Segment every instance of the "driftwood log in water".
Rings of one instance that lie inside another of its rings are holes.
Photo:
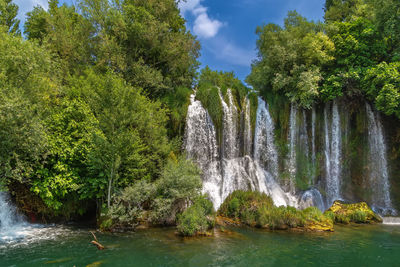
[[[97,238],[93,232],[91,230],[90,232],[92,235],[94,239],[94,240],[91,241],[91,244],[95,245],[98,249],[99,250],[104,250],[105,248],[102,244],[98,242]]]

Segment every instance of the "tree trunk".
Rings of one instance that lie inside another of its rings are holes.
[[[110,208],[111,196],[111,191],[112,183],[114,175],[114,159],[111,167],[111,172],[109,180],[108,188],[107,203],[107,208]]]

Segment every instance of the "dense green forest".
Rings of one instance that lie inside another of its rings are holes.
[[[258,27],[257,32],[259,37],[257,42],[258,58],[252,65],[252,71],[246,81],[263,94],[274,93],[282,95],[308,109],[317,102],[332,100],[339,97],[357,98],[364,97],[375,104],[376,108],[387,115],[394,115],[400,118],[400,77],[400,2],[395,0],[327,0],[325,4],[325,23],[309,21],[294,11],[289,13],[284,22],[284,27],[274,24],[270,24]]]
[[[327,0],[325,6],[325,22],[309,21],[294,11],[288,13],[283,26],[272,24],[260,26],[256,31],[259,37],[257,42],[258,56],[246,81],[252,88],[247,87],[231,73],[213,71],[207,67],[199,72],[200,43],[186,27],[175,0],[80,0],[73,6],[59,4],[57,0],[50,0],[48,11],[38,6],[29,12],[22,28],[16,17],[19,8],[10,0],[0,0],[0,185],[10,191],[23,211],[38,215],[47,220],[75,218],[88,213],[97,215],[104,227],[133,225],[145,219],[157,224],[174,224],[176,220],[185,221],[192,216],[197,219],[213,213],[210,205],[201,194],[201,173],[198,167],[185,157],[182,147],[186,113],[193,88],[197,88],[197,97],[209,111],[216,127],[220,127],[222,112],[218,98],[219,90],[223,94],[231,87],[239,108],[245,97],[250,96],[253,115],[257,105],[257,95],[276,94],[309,109],[313,104],[341,97],[355,98],[364,97],[374,103],[377,109],[388,115],[400,116],[400,2],[396,0]],[[204,219],[198,223],[205,228],[211,223]],[[198,203],[180,216],[190,203]]]

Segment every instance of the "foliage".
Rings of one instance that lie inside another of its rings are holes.
[[[249,191],[242,191],[235,191],[229,195],[221,206],[218,212],[219,215],[239,220],[242,223],[247,225],[271,229],[284,229],[302,227],[307,230],[318,231],[330,231],[333,229],[332,222],[327,218],[316,208],[309,208],[302,211],[296,209],[292,207],[286,207],[282,206],[278,207],[274,206],[272,199],[264,193]]]
[[[326,0],[324,9],[325,13],[324,17],[327,22],[336,21],[340,21],[340,22],[352,20],[356,17],[366,17],[369,11],[368,7],[363,0]]]
[[[217,130],[217,137],[220,138],[221,136],[220,132],[222,128],[223,110],[221,100],[221,96],[227,103],[227,93],[228,89],[231,91],[233,98],[234,105],[237,107],[238,111],[242,110],[244,102],[251,90],[243,84],[238,78],[236,78],[233,72],[212,71],[207,65],[201,72],[199,78],[196,93],[196,99],[200,100],[202,104],[207,110]],[[252,102],[254,105],[254,98],[252,98]]]
[[[177,224],[177,228],[179,233],[184,236],[192,236],[202,234],[206,234],[206,231],[214,226],[215,222],[214,211],[212,202],[208,200],[205,196],[201,196],[193,202],[194,203],[181,214],[178,217]]]
[[[14,181],[29,182],[36,171],[42,164],[47,151],[47,147],[46,130],[40,116],[46,112],[46,107],[47,99],[52,97],[56,91],[54,82],[51,77],[53,73],[49,54],[43,48],[2,31],[0,31],[0,139],[1,144],[0,152],[1,180],[5,179],[4,183],[10,183]]]
[[[153,199],[154,199],[156,190],[155,185],[145,180],[139,180],[132,185],[127,187],[123,189],[117,194],[113,201],[113,203],[107,213],[112,222],[107,228],[118,226],[122,226],[125,227],[129,226],[133,227],[140,221],[145,219],[146,213],[150,206]]]
[[[327,216],[333,219],[335,223],[347,224],[351,222],[358,223],[377,223],[382,222],[381,218],[371,210],[365,202],[356,203],[352,204],[346,204],[339,201],[335,201],[331,207],[325,212],[326,216]]]
[[[17,35],[21,35],[20,34],[19,24],[20,22],[16,17],[18,13],[18,7],[16,4],[12,3],[12,0],[0,0],[0,27],[4,26],[9,33]]]
[[[385,61],[375,67],[368,70],[364,79],[364,84],[367,95],[371,100],[375,102],[376,107],[387,115],[395,114],[396,116],[400,118],[400,62],[398,62],[387,64]]]
[[[88,197],[80,194],[89,176],[89,155],[94,148],[94,144],[92,139],[92,135],[98,132],[98,123],[88,105],[78,99],[63,99],[61,103],[52,108],[52,112],[43,122],[47,130],[46,140],[48,149],[45,162],[42,167],[37,170],[36,177],[32,183],[31,190],[39,195],[49,207],[57,210],[61,207],[67,196],[72,194],[79,198],[84,199]]]
[[[275,24],[270,24],[257,28],[257,33],[259,37],[257,41],[257,46],[259,53],[259,58],[252,64],[252,72],[248,77],[246,81],[261,92],[272,90],[276,93],[285,95],[293,102],[298,102],[302,107],[310,108],[314,100],[318,98],[319,94],[319,86],[322,79],[322,65],[329,64],[333,59],[334,44],[330,39],[323,31],[323,25],[320,23],[309,22],[295,11],[289,13],[285,21],[283,28]]]
[[[269,90],[276,94],[283,95],[292,102],[297,102],[301,107],[308,108],[320,101],[330,101],[336,98],[344,97],[351,98],[365,98],[373,102],[379,110],[388,115],[394,114],[399,117],[397,105],[398,84],[396,75],[400,52],[400,22],[398,18],[400,10],[400,2],[392,0],[325,0],[325,24],[310,22],[295,12],[289,12],[283,27],[273,24],[265,25],[257,28],[258,39],[257,44],[259,58],[252,64],[252,71],[246,81],[263,95],[267,95]]]
[[[138,180],[133,184],[122,189],[114,194],[113,201],[109,209],[104,211],[104,217],[112,220],[112,228],[119,227],[134,227],[139,223],[145,221],[150,221],[154,224],[175,224],[178,215],[186,209],[188,205],[194,202],[208,214],[211,214],[212,206],[209,205],[209,201],[200,196],[201,185],[200,172],[197,166],[182,156],[176,157],[171,155],[161,174],[160,178],[154,182],[147,180]]]
[[[40,6],[36,6],[32,11],[27,13],[27,19],[24,32],[29,40],[35,40],[54,53],[60,60],[62,72],[65,76],[71,75],[75,73],[79,73],[86,68],[87,65],[92,64],[93,59],[91,48],[93,45],[92,37],[94,33],[94,27],[82,15],[78,14],[75,7],[66,5],[58,6],[58,0],[51,0],[49,3],[49,8],[47,12]]]
[[[169,119],[169,136],[173,137],[176,136],[183,136],[185,127],[187,110],[190,103],[190,96],[193,92],[193,90],[182,86],[178,86],[174,92],[169,92],[161,98],[161,102],[168,108]]]
[[[93,133],[94,147],[89,156],[92,182],[86,188],[84,194],[97,194],[104,195],[107,188],[107,203],[110,207],[112,187],[123,187],[128,185],[136,179],[150,178],[156,176],[160,167],[170,150],[170,146],[167,139],[165,126],[167,118],[165,112],[158,102],[152,102],[142,95],[140,89],[133,88],[118,76],[110,72],[100,75],[89,69],[84,76],[78,77],[71,81],[73,88],[71,94],[76,94],[85,99],[95,115],[99,123],[99,133]]]
[[[91,0],[83,0],[79,2],[84,16],[96,29],[95,34],[94,52],[97,56],[95,63],[101,67],[111,66],[115,71],[122,73],[125,79],[131,84],[142,88],[152,97],[160,97],[180,86],[191,87],[198,64],[196,59],[199,55],[199,44],[191,33],[186,30],[184,20],[180,15],[176,1],[172,0],[127,0],[123,1]]]
[[[154,201],[152,215],[151,213],[151,218],[154,223],[165,224],[171,224],[175,223],[177,214],[181,213],[190,203],[200,195],[202,184],[200,176],[200,171],[196,164],[182,156],[176,157],[172,155],[165,166],[160,177],[155,183],[156,189],[156,197]]]

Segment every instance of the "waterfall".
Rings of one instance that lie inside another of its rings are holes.
[[[223,109],[223,135],[222,141],[223,143],[221,147],[222,154],[223,158],[229,159],[239,157],[239,145],[238,130],[237,132],[238,126],[238,114],[237,109],[234,103],[232,94],[230,89],[227,89],[228,105],[225,101],[221,93],[219,93],[220,99]]]
[[[288,138],[289,146],[289,156],[287,165],[289,176],[290,176],[289,185],[290,192],[294,193],[296,191],[295,184],[296,174],[297,170],[296,157],[296,153],[297,131],[297,108],[296,104],[291,104],[290,116],[289,123],[289,134]]]
[[[312,153],[311,157],[312,165],[311,179],[312,183],[315,183],[316,177],[316,167],[317,169],[316,160],[316,146],[315,142],[316,126],[316,113],[315,106],[313,106],[312,110],[312,114],[311,133],[311,145]]]
[[[325,211],[325,206],[322,195],[321,194],[316,188],[312,188],[312,189],[305,191],[301,197],[299,203],[299,207],[302,209],[308,208],[309,207],[314,206],[321,210],[321,211]]]
[[[195,160],[203,171],[203,193],[208,194],[211,200],[217,208],[222,203],[220,189],[222,183],[222,179],[220,171],[219,155],[216,137],[216,131],[208,112],[203,107],[200,101],[195,100],[195,95],[191,95],[191,103],[188,109],[186,123],[184,146],[188,156],[189,157]]]
[[[390,195],[390,186],[389,184],[387,160],[386,155],[387,151],[383,133],[383,129],[379,113],[373,111],[370,105],[366,102],[366,109],[368,121],[368,133],[369,155],[368,159],[369,163],[368,173],[369,183],[372,193],[372,205],[373,209],[382,214],[394,214],[396,213],[392,206]]]
[[[256,122],[256,126],[254,140],[254,158],[258,161],[261,166],[275,177],[278,177],[278,155],[277,150],[275,146],[274,139],[274,125],[266,104],[261,98],[258,98],[258,104]]]
[[[30,226],[29,224],[25,222],[23,217],[18,213],[16,207],[12,203],[9,196],[6,192],[0,192],[0,244],[12,242],[14,240],[23,238],[26,234],[25,232],[26,228]]]
[[[276,205],[298,205],[295,197],[283,191],[276,181],[278,170],[278,155],[275,147],[273,134],[274,126],[265,102],[259,99],[259,106],[257,110],[257,118],[255,134],[255,160],[247,152],[244,157],[239,157],[238,118],[238,112],[234,104],[231,92],[227,90],[228,104],[220,93],[220,99],[223,109],[223,139],[220,145],[221,156],[220,157],[216,137],[216,130],[210,116],[199,101],[195,99],[195,95],[191,95],[191,103],[188,109],[186,124],[184,146],[188,156],[198,163],[203,172],[203,193],[207,193],[217,210],[225,198],[235,190],[257,190],[270,195]],[[242,134],[246,135],[244,142],[251,153],[251,133],[250,114],[244,116],[245,124]],[[250,111],[250,104],[246,99],[246,113]]]
[[[316,109],[314,106],[309,114],[304,110],[298,108],[296,104],[291,104],[287,138],[289,151],[284,163],[285,170],[279,170],[279,156],[275,141],[275,124],[270,114],[268,104],[259,97],[254,132],[251,123],[250,100],[246,97],[240,110],[231,92],[228,88],[225,95],[219,92],[219,99],[222,109],[222,123],[220,131],[220,143],[217,142],[217,130],[208,112],[192,94],[187,114],[184,145],[188,157],[193,159],[202,170],[203,192],[209,196],[217,210],[226,197],[235,190],[257,190],[270,195],[276,205],[289,205],[302,208],[315,206],[322,210],[326,209],[336,200],[346,197],[350,202],[358,199],[351,197],[351,187],[342,192],[341,187],[347,184],[346,179],[351,178],[351,170],[342,166],[349,152],[348,145],[352,138],[351,119],[345,108],[335,101],[325,104],[320,124],[317,117]],[[389,173],[383,129],[379,114],[367,104],[366,111],[368,134],[368,171],[366,181],[371,193],[371,206],[378,212],[385,215],[396,215],[390,196]],[[289,174],[290,180],[280,181],[280,172]],[[320,152],[325,157],[319,168],[317,156]],[[321,125],[322,134],[321,139],[317,138],[319,126]],[[324,197],[320,193],[319,188],[324,190]],[[322,141],[321,146],[318,145],[318,139]],[[302,187],[296,188],[298,181]]]
[[[341,136],[340,117],[336,101],[333,101],[331,109],[331,123],[329,126],[329,120],[328,116],[329,108],[329,103],[326,104],[324,110],[324,121],[325,143],[324,153],[325,155],[326,189],[328,207],[337,199],[341,199],[340,194],[341,165]]]
[[[266,183],[266,193],[270,195],[276,206],[286,205],[297,206],[297,199],[289,193],[284,192],[276,180],[278,177],[278,154],[274,140],[274,131],[275,127],[271,116],[269,112],[268,105],[259,96],[258,103],[254,141],[254,159],[256,162],[260,175],[263,175]]]
[[[300,131],[300,143],[303,154],[308,157],[309,153],[308,135],[307,132],[307,119],[306,112],[303,108],[302,113],[302,121]]]
[[[18,214],[15,207],[12,204],[6,192],[0,192],[0,232],[6,231],[11,228],[12,228],[17,224],[21,223],[22,219]]]
[[[250,102],[249,98],[246,98],[245,104],[244,123],[244,135],[243,154],[251,156],[252,148],[252,136],[251,117],[251,111]]]
[[[392,225],[400,225],[400,217],[385,217],[381,218],[383,219],[383,224]]]

